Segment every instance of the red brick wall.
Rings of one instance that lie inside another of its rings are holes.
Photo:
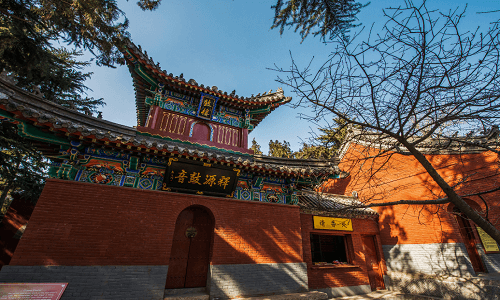
[[[302,262],[302,246],[300,234],[300,219],[299,208],[295,206],[263,203],[194,195],[152,191],[51,179],[47,183],[33,213],[26,231],[10,264],[13,265],[168,265],[172,238],[177,217],[181,211],[191,205],[203,205],[211,211],[215,218],[213,251],[211,264],[286,263],[295,262]]]
[[[312,215],[308,214],[300,214],[302,230],[304,261],[307,263],[309,288],[314,289],[333,287],[368,285],[369,283],[362,242],[361,235],[375,235],[377,242],[377,250],[380,256],[385,270],[385,265],[380,242],[378,226],[376,221],[367,219],[352,219],[353,223],[353,232],[345,231],[330,231],[313,229],[313,224]],[[327,234],[337,234],[339,235],[350,234],[352,241],[352,253],[350,253],[353,259],[352,264],[360,267],[346,268],[334,268],[316,269],[313,267],[311,254],[310,233]]]
[[[350,173],[349,177],[340,181],[331,181],[324,185],[324,191],[340,194],[351,195],[352,191],[357,191],[359,196],[360,200],[372,202],[388,202],[402,200],[427,200],[445,197],[443,193],[413,156],[409,156],[393,153],[387,154],[375,160],[365,158],[375,154],[374,151],[352,143],[339,165],[341,169]],[[458,231],[458,225],[451,215],[447,212],[449,205],[412,206],[403,205],[375,208],[380,215],[382,245],[407,244],[452,243],[462,241]],[[454,185],[463,179],[467,178],[467,183],[459,185],[459,194],[463,195],[496,187],[500,184],[500,178],[498,168],[497,155],[490,152],[473,154],[449,155],[425,155],[449,185]],[[485,200],[489,203],[491,221],[495,223],[496,219],[500,214],[500,192],[484,195]],[[482,201],[475,196],[470,198],[484,208]],[[379,171],[375,174],[371,171],[375,169]]]

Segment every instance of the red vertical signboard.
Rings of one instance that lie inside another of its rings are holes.
[[[12,299],[21,300],[59,300],[64,292],[65,288],[67,287],[68,283],[0,283],[0,300],[8,300]]]

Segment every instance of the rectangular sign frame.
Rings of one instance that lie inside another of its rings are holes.
[[[67,287],[69,283],[0,283],[0,299],[4,299],[35,300],[39,299],[42,300],[59,300]]]
[[[324,230],[343,231],[353,231],[352,220],[353,219],[342,218],[338,218],[319,216],[313,216],[313,228],[316,229]]]
[[[190,192],[198,194],[203,194],[230,197],[232,197],[236,188],[239,176],[241,170],[237,168],[215,164],[189,160],[178,158],[170,158],[167,166],[162,186],[162,190],[167,191],[177,191]]]
[[[485,252],[490,253],[499,253],[500,251],[499,247],[495,240],[489,235],[481,228],[477,226],[476,225],[476,229],[479,236]]]
[[[207,120],[211,120],[216,108],[217,102],[219,98],[213,95],[202,93],[201,92],[201,96],[197,112],[197,117]]]

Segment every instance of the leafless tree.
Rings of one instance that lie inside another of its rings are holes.
[[[464,214],[500,243],[500,231],[465,202],[457,190],[459,184],[447,182],[427,159],[422,150],[432,144],[433,151],[463,145],[470,145],[498,153],[498,143],[490,143],[499,140],[495,134],[500,115],[500,62],[499,22],[492,23],[487,30],[476,29],[469,30],[460,23],[464,17],[465,10],[453,10],[446,13],[429,9],[425,3],[418,5],[408,1],[403,7],[384,9],[385,24],[379,34],[373,34],[374,26],[354,34],[351,38],[339,38],[330,42],[334,49],[328,59],[315,71],[312,63],[304,67],[298,66],[292,57],[291,69],[274,68],[281,73],[278,81],[293,88],[299,99],[296,106],[314,106],[313,120],[340,118],[357,128],[361,128],[361,136],[369,136],[371,148],[379,149],[378,156],[399,152],[414,156],[432,179],[442,191],[443,196],[432,200],[404,200],[400,203],[390,204],[439,204],[451,202]],[[491,135],[488,143],[478,143],[469,136],[480,131],[486,136]],[[357,42],[365,36],[365,41]]]

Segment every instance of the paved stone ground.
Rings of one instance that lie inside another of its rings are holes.
[[[351,296],[332,298],[333,299],[354,300],[375,299],[399,299],[397,298],[399,294],[399,293],[395,291],[383,290],[378,290],[380,291],[375,291],[368,294],[366,294]]]
[[[418,295],[403,294],[396,291],[382,290],[378,291],[375,291],[368,294],[359,295],[342,297],[332,298],[336,300],[340,299],[347,300],[365,300],[373,299],[396,300],[427,300],[444,299],[442,298],[438,298],[426,296]]]
[[[332,298],[338,300],[338,299],[347,300],[362,300],[373,299],[396,300],[425,300],[444,299],[442,298],[438,298],[429,296],[417,295],[403,294],[399,292],[395,291],[385,290],[381,290],[379,291],[375,291],[368,294],[359,295],[342,297]],[[479,273],[474,277],[470,277],[473,279],[475,278],[483,280],[500,281],[500,274],[483,273]]]

